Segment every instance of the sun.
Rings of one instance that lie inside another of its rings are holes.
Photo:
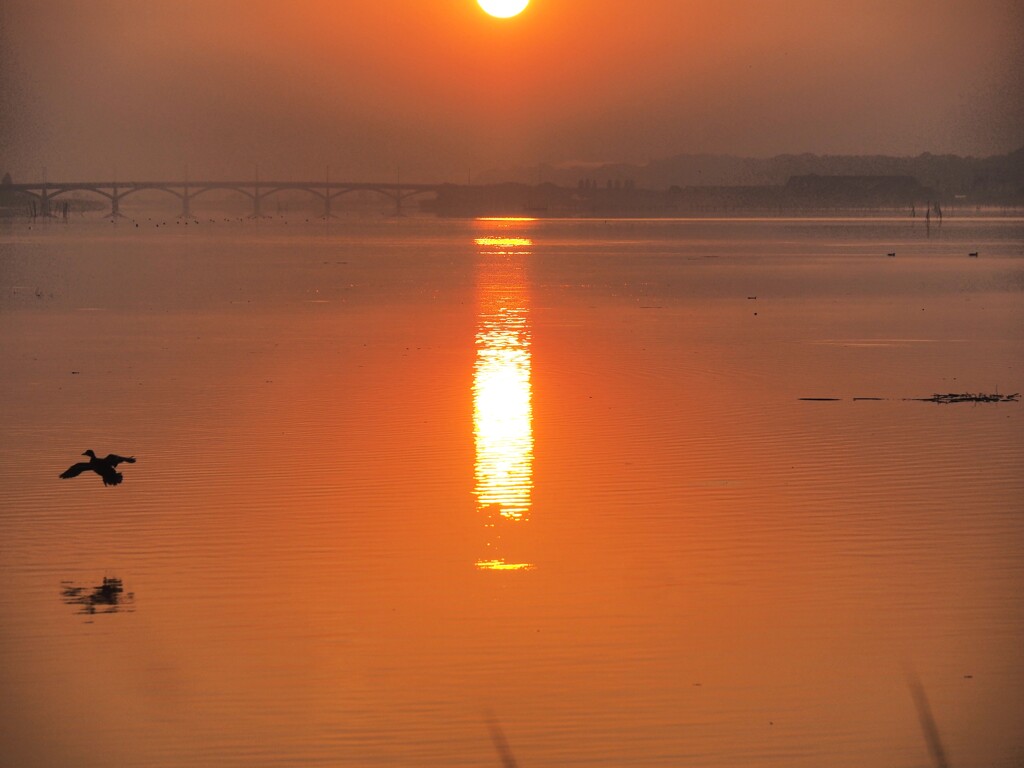
[[[485,12],[494,17],[501,18],[509,18],[519,14],[529,5],[529,0],[477,0],[479,5]]]

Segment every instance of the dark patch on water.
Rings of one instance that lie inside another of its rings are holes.
[[[115,577],[104,577],[100,585],[90,587],[76,585],[70,581],[62,581],[61,597],[66,604],[80,606],[79,613],[92,615],[98,613],[115,613],[121,611],[129,612],[133,610],[134,593],[125,593],[122,580]]]

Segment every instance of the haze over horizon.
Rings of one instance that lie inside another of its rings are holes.
[[[70,178],[249,177],[258,163],[261,178],[321,178],[329,164],[333,179],[463,182],[483,170],[514,165],[645,161],[687,152],[763,157],[784,153],[916,155],[924,152],[987,156],[1024,146],[1024,6],[1011,0],[978,3],[860,0],[839,4],[809,0],[703,3],[650,0],[641,5],[601,0],[533,0],[523,16],[501,22],[482,13],[474,0],[309,2],[160,0],[96,2],[7,0],[0,8],[0,166],[19,180]]]

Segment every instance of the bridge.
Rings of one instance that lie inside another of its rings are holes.
[[[251,199],[253,217],[262,217],[262,204],[269,197],[287,191],[305,192],[322,200],[324,217],[331,216],[332,200],[347,194],[364,191],[374,192],[394,201],[396,215],[401,214],[403,203],[416,196],[437,192],[442,185],[432,184],[308,181],[257,181],[207,181],[53,182],[10,184],[0,185],[0,192],[24,194],[30,201],[38,204],[38,213],[43,216],[53,216],[54,204],[67,199],[68,194],[84,192],[96,194],[110,201],[110,217],[121,217],[120,204],[125,197],[144,191],[157,191],[169,194],[181,200],[181,217],[192,217],[192,202],[195,198],[216,190],[225,190],[239,193]]]

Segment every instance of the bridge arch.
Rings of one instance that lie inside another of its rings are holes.
[[[383,189],[376,189],[377,192],[394,201],[395,205],[395,214],[399,216],[403,215],[402,207],[404,202],[416,196],[431,193],[436,193],[435,189],[421,189],[403,190],[397,188],[393,190]]]
[[[112,201],[112,210],[116,212],[116,201],[112,195],[105,192],[100,188],[89,185],[44,185],[39,193],[25,189],[16,190],[30,196],[41,203],[41,212],[43,216],[51,216],[50,204],[58,198],[72,192],[84,192],[98,195]]]
[[[331,201],[344,195],[360,192],[372,192],[393,202],[397,213],[401,213],[403,202],[424,195],[437,193],[438,185],[389,183],[310,181],[297,182],[223,181],[207,181],[194,182],[182,181],[133,181],[121,183],[108,181],[65,182],[16,184],[7,185],[8,191],[22,194],[28,200],[41,202],[44,215],[50,214],[50,203],[73,192],[79,192],[98,196],[110,202],[112,216],[120,216],[119,205],[122,199],[140,192],[151,190],[175,197],[182,202],[182,216],[190,216],[190,204],[192,199],[215,190],[238,193],[252,201],[253,215],[260,216],[260,205],[263,199],[287,191],[300,191],[323,201],[325,215],[330,216]]]

